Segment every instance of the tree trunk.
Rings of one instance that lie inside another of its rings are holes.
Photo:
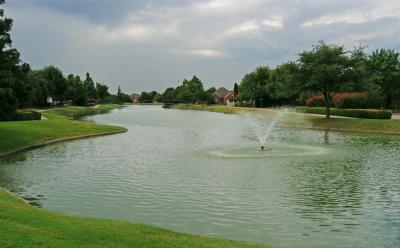
[[[386,109],[390,109],[392,104],[392,94],[390,93],[388,94],[387,94],[386,98],[386,102],[385,107]]]
[[[331,104],[330,93],[324,93],[325,102],[326,106],[326,118],[329,119],[330,117],[330,106]]]

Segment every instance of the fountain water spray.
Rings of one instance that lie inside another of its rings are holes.
[[[245,118],[246,122],[248,122],[253,129],[253,130],[257,137],[260,143],[262,152],[269,149],[265,149],[265,145],[274,127],[281,118],[286,109],[284,109],[286,108],[282,109],[275,115],[273,119],[268,122],[268,125],[266,125],[265,121],[270,119],[268,118],[267,118],[263,115],[257,115],[246,113],[242,113]],[[257,116],[257,118],[254,117]]]

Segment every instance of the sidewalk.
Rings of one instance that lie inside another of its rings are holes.
[[[400,113],[393,113],[392,115],[392,119],[395,120],[400,120]]]

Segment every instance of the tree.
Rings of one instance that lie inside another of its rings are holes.
[[[108,91],[108,86],[104,84],[98,83],[96,83],[96,89],[98,98],[102,101],[108,96],[111,94]]]
[[[175,93],[174,91],[175,98],[177,102],[182,102],[186,103],[194,101],[193,100],[193,96],[189,90],[189,89],[187,86],[188,83],[184,81],[189,81],[185,79],[183,82],[183,84],[175,88]]]
[[[170,88],[167,88],[161,96],[161,97],[160,101],[164,103],[171,103],[176,101],[174,92],[174,88],[172,87],[168,87]]]
[[[333,94],[344,89],[348,85],[349,79],[349,73],[351,69],[351,61],[346,52],[343,46],[333,45],[328,45],[321,41],[315,45],[311,51],[305,51],[300,54],[297,62],[299,70],[298,78],[303,90],[308,90],[320,92],[324,97],[326,109],[326,118],[330,118],[330,108]]]
[[[271,69],[265,66],[257,67],[256,70],[250,73],[245,75],[241,81],[239,88],[239,93],[241,100],[251,101],[256,107],[264,107],[265,103],[266,105],[270,99],[270,97],[267,91],[267,84],[269,84]]]
[[[157,92],[154,96],[152,101],[155,103],[159,103],[161,100],[161,94],[158,93]]]
[[[90,97],[91,99],[92,100],[97,100],[98,94],[97,96],[97,91],[93,80],[90,75],[88,71],[86,74],[86,77],[84,81],[84,85],[87,91],[89,99]]]
[[[88,95],[87,88],[81,80],[79,76],[78,75],[74,76],[75,75],[71,74],[67,76],[68,92],[68,98],[72,100],[73,104],[80,106],[86,106],[88,103]]]
[[[234,95],[237,96],[238,96],[239,92],[239,87],[237,83],[235,83],[234,86]]]
[[[66,80],[63,75],[62,71],[58,68],[52,65],[44,67],[41,71],[40,69],[40,73],[43,78],[47,80],[50,85],[49,89],[50,91],[49,93],[55,98],[53,99],[60,101],[62,105],[65,98],[67,94],[68,85]]]
[[[193,103],[199,101],[203,95],[204,91],[203,85],[201,81],[198,77],[194,75],[190,81],[185,80],[184,82],[184,86],[186,86],[191,95],[191,99],[190,99]]]
[[[373,52],[369,57],[368,66],[372,74],[372,79],[374,83],[380,87],[385,97],[385,107],[390,108],[392,104],[393,93],[400,88],[400,54],[393,50],[381,49]]]
[[[270,82],[267,86],[267,90],[272,98],[276,101],[278,100],[282,101],[279,103],[293,103],[299,96],[301,91],[298,84],[297,73],[298,68],[296,64],[292,62],[288,62],[290,63],[285,63],[276,67],[275,69],[271,71],[270,78]]]
[[[12,42],[10,34],[12,27],[12,19],[4,17],[4,9],[0,9],[0,119],[7,120],[15,114],[18,103],[16,96],[14,91],[16,78],[15,77],[15,71],[18,70],[19,58],[19,52],[15,49],[11,48]],[[0,5],[4,4],[5,0],[0,0]]]

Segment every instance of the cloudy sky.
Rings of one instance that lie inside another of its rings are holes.
[[[88,70],[96,81],[106,82],[114,91],[119,84],[125,92],[139,92],[145,90],[162,90],[169,86],[175,86],[184,78],[197,74],[206,85],[225,86],[231,88],[234,82],[239,82],[243,75],[260,65],[274,66],[280,63],[295,59],[297,53],[308,49],[319,40],[346,45],[349,49],[360,43],[369,45],[369,50],[383,47],[400,50],[400,0],[258,0],[154,0],[150,1],[140,0],[7,0],[5,6],[6,16],[14,18],[14,26],[12,34],[14,45],[22,54],[22,59],[36,68],[51,64],[57,65],[67,74],[71,73],[83,75]]]

